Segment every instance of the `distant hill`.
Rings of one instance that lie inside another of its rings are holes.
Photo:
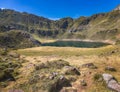
[[[103,13],[95,14],[89,17],[85,17],[83,16],[77,19],[74,19],[69,17],[54,21],[43,17],[37,16],[33,14],[29,14],[25,12],[18,12],[13,10],[7,9],[0,9],[0,33],[4,33],[5,34],[9,33],[9,31],[14,32],[10,30],[20,30],[21,32],[25,32],[31,35],[35,35],[41,38],[41,37],[47,38],[45,37],[54,38],[68,38],[73,39],[71,38],[83,39],[102,40],[111,40],[116,41],[120,39],[120,14],[119,5],[118,7],[114,9],[115,10],[107,13]]]

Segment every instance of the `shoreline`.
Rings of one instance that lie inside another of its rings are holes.
[[[97,42],[108,43],[114,45],[116,43],[114,41],[108,40],[96,40],[84,39],[58,39],[55,41],[78,41],[91,42]]]

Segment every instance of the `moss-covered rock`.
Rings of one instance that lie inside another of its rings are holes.
[[[78,69],[72,66],[64,66],[63,70],[62,70],[64,74],[71,75],[80,75],[80,73]]]
[[[17,76],[19,75],[19,68],[22,67],[21,59],[17,59],[17,60],[15,59],[20,57],[19,56],[16,52],[15,55],[15,56],[8,55],[8,53],[5,55],[0,55],[0,59],[1,57],[0,62],[0,85],[1,83],[0,87],[3,87],[4,83],[7,84],[11,81],[15,81]],[[8,85],[4,86],[5,87]]]

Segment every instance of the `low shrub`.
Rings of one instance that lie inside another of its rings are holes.
[[[98,73],[96,73],[93,77],[94,81],[102,81],[103,79],[102,75]]]

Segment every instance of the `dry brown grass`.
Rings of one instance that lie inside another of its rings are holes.
[[[35,64],[39,61],[43,62],[56,60],[61,59],[67,61],[72,65],[79,67],[82,74],[85,74],[86,76],[82,77],[84,76],[81,75],[75,83],[73,83],[73,87],[77,88],[79,90],[83,90],[80,92],[100,92],[102,90],[104,92],[110,92],[109,90],[104,87],[100,84],[101,85],[96,85],[96,83],[94,83],[93,78],[94,74],[98,73],[102,74],[105,73],[109,73],[113,75],[119,82],[120,80],[120,67],[119,69],[120,64],[120,48],[118,46],[110,45],[112,46],[108,46],[99,48],[83,48],[65,47],[40,47],[24,49],[17,50],[17,52],[23,55],[25,55],[25,59],[29,61],[29,62],[25,64],[21,71],[25,71],[25,66],[31,64],[29,63]],[[99,68],[97,69],[91,69],[81,68],[81,65],[87,63],[93,63]],[[106,66],[110,66],[114,67],[117,71],[115,72],[105,71],[105,68]],[[87,87],[81,87],[80,84],[80,80],[83,79],[87,81]],[[119,52],[115,53],[111,53],[111,51],[113,51],[117,49]],[[29,68],[27,72],[27,69],[26,71],[26,75],[29,70]],[[91,72],[91,74],[88,74],[88,72]]]

